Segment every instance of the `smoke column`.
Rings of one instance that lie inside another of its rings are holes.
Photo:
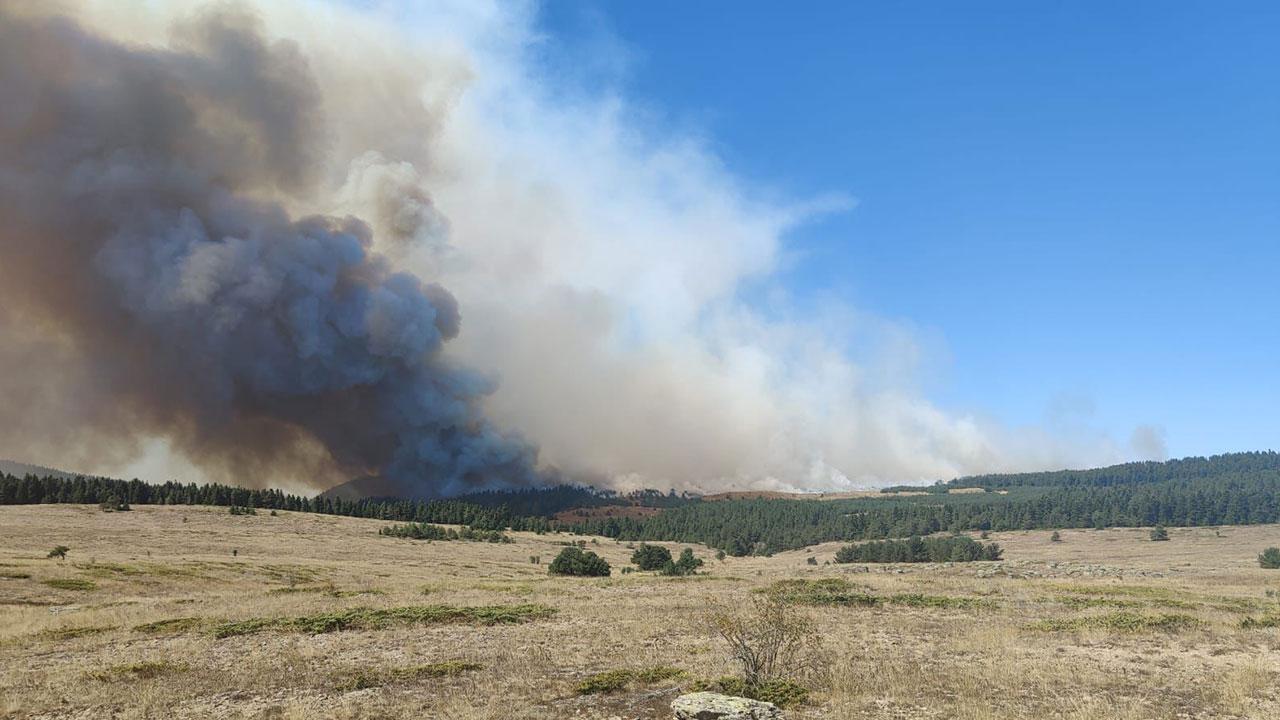
[[[0,13],[0,273],[7,317],[6,340],[19,331],[51,339],[62,362],[43,366],[38,352],[5,359],[6,383],[41,384],[76,407],[58,417],[25,417],[10,388],[7,424],[32,423],[39,431],[57,422],[113,440],[149,431],[169,437],[191,459],[222,465],[242,482],[257,483],[256,472],[307,472],[312,464],[352,475],[375,474],[393,481],[400,491],[421,495],[450,494],[470,487],[525,484],[535,479],[533,449],[499,433],[480,415],[478,400],[492,389],[488,381],[442,358],[442,345],[460,332],[459,306],[446,289],[395,270],[374,251],[370,226],[357,218],[318,215],[296,218],[275,198],[304,196],[316,187],[326,141],[323,108],[307,59],[293,43],[264,41],[254,16],[220,6],[176,26],[169,48],[134,48],[89,34],[69,19]]]

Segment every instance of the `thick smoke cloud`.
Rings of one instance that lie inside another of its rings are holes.
[[[253,14],[219,7],[189,18],[175,28],[165,49],[133,47],[96,36],[67,19],[0,12],[0,276],[4,302],[5,442],[39,444],[55,428],[109,445],[153,434],[170,439],[181,453],[241,482],[263,482],[257,474],[379,475],[416,494],[452,493],[477,485],[523,484],[536,480],[531,446],[497,432],[482,418],[478,404],[492,383],[444,359],[441,347],[460,332],[459,306],[448,290],[394,269],[374,251],[370,227],[354,217],[312,216],[294,219],[280,199],[306,197],[319,185],[327,131],[321,95],[306,58],[293,42],[265,40]],[[407,233],[432,215],[428,196],[416,191],[417,210],[391,219]],[[18,384],[44,386],[40,397],[20,398]],[[52,345],[46,365],[36,340]]]
[[[366,473],[430,482],[430,491],[535,480],[548,467],[622,487],[838,489],[985,472],[1090,465],[1132,457],[1139,442],[1115,441],[1083,420],[1014,428],[930,403],[925,392],[946,349],[912,328],[832,302],[795,305],[776,277],[793,259],[786,233],[815,216],[850,206],[843,197],[793,203],[733,176],[697,135],[628,100],[608,74],[626,63],[598,57],[610,44],[593,44],[587,82],[575,83],[564,61],[551,68],[531,3],[441,0],[397,4],[274,0],[246,3],[13,0],[0,14],[0,456],[90,471],[320,488]]]

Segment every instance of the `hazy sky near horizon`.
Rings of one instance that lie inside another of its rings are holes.
[[[549,3],[539,11],[547,70],[587,87],[613,85],[658,121],[700,136],[734,174],[764,191],[792,197],[838,193],[855,199],[854,207],[800,227],[788,236],[789,265],[772,279],[800,303],[835,298],[902,324],[927,341],[927,396],[940,407],[987,414],[1005,425],[1088,426],[1122,439],[1137,425],[1157,426],[1172,456],[1277,447],[1280,436],[1280,196],[1280,6],[1273,3],[808,3],[803,12],[781,12],[770,3]]]

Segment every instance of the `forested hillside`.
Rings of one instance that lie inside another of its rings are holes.
[[[885,495],[825,501],[806,499],[739,499],[712,501],[650,490],[626,495],[575,486],[478,493],[445,500],[346,499],[291,495],[275,490],[253,490],[222,485],[162,484],[79,477],[0,476],[0,504],[73,503],[190,504],[257,507],[404,521],[466,525],[487,530],[569,531],[628,540],[667,540],[704,543],[735,555],[772,552],[825,542],[926,536],[947,531],[1129,526],[1197,526],[1280,522],[1280,455],[1271,451],[1179,460],[1162,463],[1135,463],[1094,470],[970,477],[931,487],[926,495]],[[557,521],[550,516],[569,508],[643,504],[663,511],[640,517],[604,517]],[[985,492],[950,493],[937,489],[982,488]]]

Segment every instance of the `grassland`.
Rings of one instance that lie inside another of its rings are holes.
[[[512,533],[514,544],[424,542],[378,536],[381,521],[292,513],[230,516],[225,508],[147,506],[125,513],[101,513],[95,506],[0,506],[0,718],[366,718],[666,718],[674,694],[735,671],[702,619],[710,604],[743,605],[752,593],[781,588],[818,623],[823,639],[798,681],[810,689],[809,703],[790,712],[800,718],[1280,718],[1280,628],[1280,571],[1261,571],[1254,560],[1261,547],[1280,544],[1280,526],[1171,529],[1171,542],[1149,543],[1146,530],[1062,531],[1063,543],[1049,543],[1047,531],[992,534],[1006,551],[1000,564],[826,566],[839,545],[829,544],[764,558],[714,560],[712,551],[694,546],[708,572],[689,579],[618,573],[632,551],[612,540],[582,538],[616,568],[611,579],[548,578],[545,566],[569,536]],[[44,557],[58,544],[72,548],[65,562]]]

